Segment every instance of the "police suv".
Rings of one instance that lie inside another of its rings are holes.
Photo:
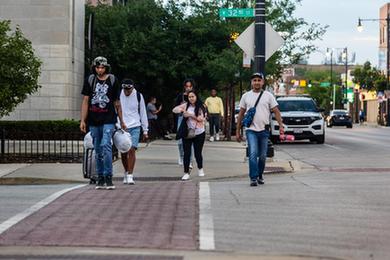
[[[295,136],[295,140],[309,139],[310,141],[314,141],[320,144],[324,143],[325,139],[325,127],[324,119],[322,115],[323,109],[319,109],[314,100],[309,96],[303,95],[301,96],[282,96],[276,97],[284,126],[285,134],[290,134]],[[277,143],[279,140],[279,126],[273,113],[272,115],[271,126],[271,136],[270,138],[273,143]]]

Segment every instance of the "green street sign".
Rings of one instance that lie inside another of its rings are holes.
[[[252,8],[230,8],[232,9],[225,8],[221,8],[223,9],[219,9],[219,15],[222,19],[222,17],[227,18],[231,18],[248,17],[254,17],[254,9]]]
[[[330,85],[330,82],[321,82],[320,85],[320,87],[330,87],[331,83]]]

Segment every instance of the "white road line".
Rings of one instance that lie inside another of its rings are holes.
[[[336,150],[340,150],[341,151],[345,150],[345,149],[334,146],[334,145],[325,144],[323,145],[331,148],[332,148]]]
[[[0,224],[0,235],[8,229],[19,222],[37,211],[50,203],[59,197],[68,192],[72,190],[80,188],[85,186],[88,184],[81,184],[83,185],[79,185],[59,191],[40,201],[34,205],[20,213],[12,217],[5,221]]]
[[[208,182],[200,182],[199,195],[199,232],[200,250],[215,250],[214,231],[213,218],[211,208],[210,190]]]

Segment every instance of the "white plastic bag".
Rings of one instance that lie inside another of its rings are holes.
[[[94,148],[93,143],[93,139],[91,135],[91,132],[89,132],[85,135],[84,140],[84,148],[86,149],[90,149]]]
[[[126,153],[130,150],[132,145],[131,136],[128,132],[121,129],[117,129],[119,130],[116,130],[113,136],[113,140],[114,144],[118,150],[118,151],[122,153]]]

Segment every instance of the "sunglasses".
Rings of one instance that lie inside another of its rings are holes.
[[[134,85],[130,84],[122,84],[122,88],[125,89],[133,89],[134,87]]]

